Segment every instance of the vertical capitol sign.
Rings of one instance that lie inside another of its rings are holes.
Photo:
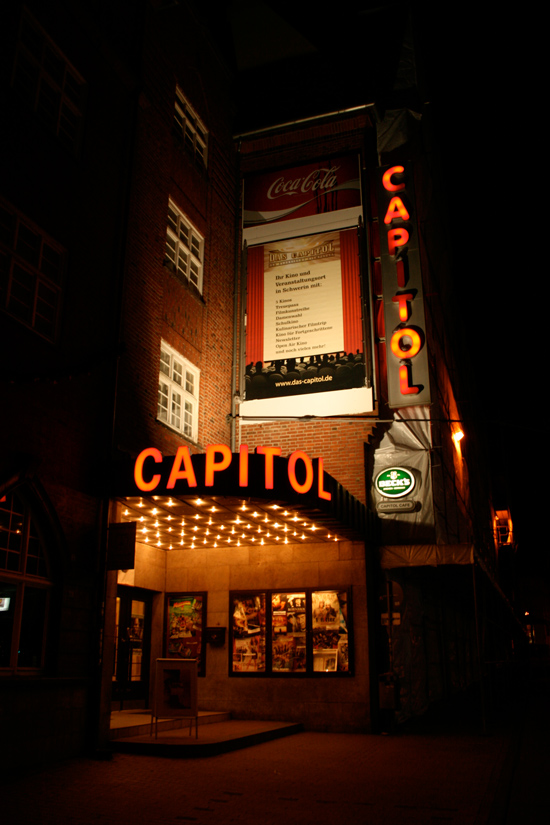
[[[378,189],[379,221],[381,249],[381,264],[387,361],[388,398],[389,406],[395,408],[430,403],[430,393],[422,280],[416,218],[414,211],[415,202],[411,166],[394,165],[380,170]]]

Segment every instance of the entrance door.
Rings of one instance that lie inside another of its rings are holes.
[[[146,707],[148,699],[150,639],[151,594],[136,588],[119,586],[117,594],[116,615],[115,660],[113,674],[113,700],[121,703],[120,707]]]

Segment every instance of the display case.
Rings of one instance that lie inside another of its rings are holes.
[[[312,616],[313,660],[313,667],[315,672],[347,672],[349,668],[349,639],[347,615],[348,611],[348,598],[347,591],[325,590],[327,591],[313,591],[311,604]]]
[[[266,665],[266,596],[264,592],[254,594],[235,594],[230,598],[231,608],[230,626],[232,630],[231,661],[230,669],[232,673],[264,673]]]
[[[166,601],[166,657],[173,659],[195,659],[197,662],[198,676],[205,676],[205,655],[204,632],[206,621],[206,593],[167,594]]]
[[[306,592],[289,592],[287,593],[274,593],[271,598],[272,610],[272,671],[277,672],[306,672]]]
[[[351,646],[351,590],[339,588],[318,590],[304,589],[230,593],[231,614],[230,619],[231,643],[230,675],[336,675],[352,675]]]

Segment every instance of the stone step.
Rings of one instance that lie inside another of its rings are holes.
[[[151,734],[151,711],[144,709],[137,710],[115,711],[111,713],[110,734],[111,740]],[[183,718],[159,718],[156,724],[157,732],[189,728],[189,719]],[[198,720],[198,725],[201,726],[230,720],[231,714],[227,712],[199,711]]]
[[[156,737],[150,734],[150,725],[145,735],[126,736],[114,739],[110,743],[111,751],[151,755],[174,758],[189,758],[213,756],[260,744],[302,732],[303,728],[302,724],[256,720],[231,720],[211,722],[190,733],[188,721],[184,721],[186,726],[158,732]]]

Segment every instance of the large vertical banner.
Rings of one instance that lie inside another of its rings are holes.
[[[241,408],[241,415],[324,415],[365,412],[373,410],[373,393],[366,380],[363,307],[357,226],[362,215],[357,156],[353,156],[254,177],[250,184],[250,194],[245,197],[245,238],[249,241],[247,266],[246,375],[245,401]]]
[[[365,369],[356,230],[320,234],[259,246],[250,251],[248,282],[249,306],[246,353],[247,369],[247,399],[272,398],[364,387]]]

